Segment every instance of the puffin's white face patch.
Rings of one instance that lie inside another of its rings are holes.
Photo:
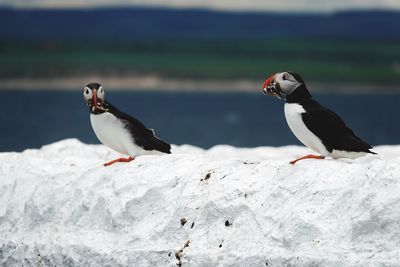
[[[103,88],[103,86],[100,86],[98,90],[97,91],[97,96],[99,100],[100,98],[103,102],[105,99],[105,92]]]
[[[284,92],[287,96],[288,95],[294,91],[295,89],[301,85],[301,83],[296,80],[290,73],[286,72],[280,72],[282,73],[278,73],[275,77],[275,81],[279,84],[280,90]]]
[[[84,98],[87,103],[90,99],[92,99],[93,95],[93,91],[88,87],[85,87],[83,93]]]

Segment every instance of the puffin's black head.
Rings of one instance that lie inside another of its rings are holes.
[[[86,102],[89,107],[91,113],[101,113],[105,111],[104,109],[105,97],[105,93],[103,89],[102,85],[101,85],[97,83],[90,83],[84,88],[83,95]]]
[[[278,97],[278,98],[282,98],[286,99],[295,97],[296,98],[311,97],[307,89],[303,80],[298,73],[291,72],[281,72],[270,76],[263,84],[263,93]]]

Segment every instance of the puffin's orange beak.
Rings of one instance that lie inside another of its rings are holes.
[[[93,91],[92,103],[93,101],[94,108],[93,112],[95,112],[97,109],[97,91],[95,88]]]
[[[271,93],[268,89],[268,85],[269,86],[271,82],[274,78],[276,74],[274,74],[272,75],[266,79],[266,80],[263,85],[262,89],[264,94],[266,95],[268,94],[272,95],[272,91]]]

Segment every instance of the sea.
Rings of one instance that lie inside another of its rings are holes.
[[[193,92],[133,91],[107,91],[107,100],[122,111],[126,112],[139,120],[149,128],[155,129],[157,136],[170,143],[179,145],[186,144],[207,148],[220,144],[226,144],[241,147],[300,145],[287,126],[283,111],[284,101],[260,94],[248,93],[203,92],[199,91]],[[95,144],[99,143],[91,127],[88,108],[80,91],[12,90],[1,90],[0,95],[0,151],[22,151],[26,149],[35,148],[67,138],[76,138],[86,143]],[[339,114],[350,128],[360,137],[372,145],[400,144],[400,94],[315,94],[314,98],[322,104]]]

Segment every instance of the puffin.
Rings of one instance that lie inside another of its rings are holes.
[[[117,162],[129,162],[135,159],[135,157],[142,155],[163,154],[171,154],[171,146],[156,136],[154,130],[146,128],[142,123],[133,117],[121,111],[108,102],[105,98],[105,92],[103,86],[98,83],[90,83],[84,87],[83,92],[84,100],[89,108],[91,125],[98,139],[106,146],[122,154],[130,156],[126,158],[119,158],[111,161],[104,164],[104,166],[109,166]]]
[[[329,157],[336,159],[339,158],[347,158],[354,159],[369,154],[377,154],[371,151],[372,147],[355,134],[336,113],[323,106],[314,99],[308,90],[305,83],[298,73],[290,72],[280,72],[272,75],[267,78],[262,87],[263,93],[269,95],[285,100],[284,111],[286,120],[289,127],[295,136],[306,146],[320,155],[315,155],[311,154],[291,161],[290,164],[294,164],[300,160],[309,159],[322,159]]]

